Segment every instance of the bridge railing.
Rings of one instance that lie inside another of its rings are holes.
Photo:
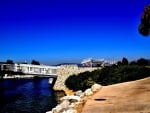
[[[25,64],[1,64],[0,66],[1,68],[0,69],[4,71],[10,71],[17,72],[21,72],[25,74],[37,74],[40,75],[38,74],[45,75],[57,75],[57,69],[58,67],[57,66],[53,66],[39,65]]]

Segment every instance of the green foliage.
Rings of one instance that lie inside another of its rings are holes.
[[[84,90],[90,87],[95,83],[98,83],[102,85],[110,85],[115,83],[119,83],[129,81],[141,79],[146,77],[150,76],[150,68],[144,67],[145,66],[131,65],[123,65],[115,66],[116,65],[109,67],[105,67],[100,70],[96,70],[92,72],[88,72],[80,73],[79,75],[75,75],[71,76],[67,79],[65,83],[66,85],[69,89],[73,89],[75,91],[80,90]]]
[[[33,60],[32,60],[31,64],[36,65],[40,65],[39,61]]]
[[[143,58],[141,58],[137,60],[137,65],[143,65],[144,66],[149,65],[149,61]]]
[[[65,82],[66,86],[70,89],[73,89],[75,91],[80,90],[84,90],[90,87],[95,83],[97,82],[99,75],[99,71],[101,70],[95,70],[97,71],[93,71],[91,74],[91,72],[87,72],[81,73],[78,75],[73,75],[68,78]],[[94,77],[93,75],[94,73]]]
[[[136,61],[132,61],[131,60],[130,65],[132,65],[145,66],[146,66],[150,65],[150,60],[142,58],[141,58]]]
[[[131,61],[129,65],[137,65],[136,61]]]
[[[126,57],[125,59],[124,56],[122,60],[122,65],[128,65],[128,61]]]
[[[148,36],[150,33],[150,4],[148,5],[144,8],[144,10],[141,18],[141,22],[138,28],[138,29],[141,35],[142,34],[144,36]]]
[[[122,63],[123,62],[119,61],[118,60],[117,65],[121,65]]]
[[[9,60],[9,59],[5,62],[8,64],[14,64],[13,61],[14,60]]]

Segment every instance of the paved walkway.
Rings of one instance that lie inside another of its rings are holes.
[[[150,77],[141,80],[130,82],[113,85],[109,86],[105,86],[98,92],[88,99],[85,105],[82,110],[82,113],[150,113]]]

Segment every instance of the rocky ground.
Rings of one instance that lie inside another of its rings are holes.
[[[94,84],[92,87],[86,90],[85,91],[85,92],[80,91],[82,90],[75,92],[74,92],[71,90],[67,90],[65,91],[67,95],[68,96],[65,96],[59,99],[59,104],[54,108],[50,111],[45,112],[48,113],[80,113],[84,104],[88,98],[90,96],[101,89],[102,87],[102,86],[98,84]]]
[[[140,80],[129,82],[118,84],[108,86],[104,86],[96,93],[88,98],[84,105],[82,105],[79,107],[79,111],[81,111],[81,113],[150,113],[150,77]]]

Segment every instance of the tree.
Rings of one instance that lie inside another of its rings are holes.
[[[123,57],[122,61],[122,65],[128,65],[128,61],[127,58]]]
[[[148,36],[150,33],[150,4],[148,5],[144,8],[144,9],[143,13],[141,17],[141,22],[138,29],[141,35],[142,34],[144,36]]]
[[[122,64],[120,60],[119,62],[118,60],[117,65],[121,65]]]
[[[137,64],[136,61],[132,61],[131,60],[130,65],[136,65]]]
[[[36,65],[40,65],[39,61],[33,60],[32,60],[31,64]]]
[[[14,64],[13,61],[14,60],[9,60],[9,59],[5,62],[8,64]]]
[[[137,64],[140,65],[144,66],[149,64],[149,61],[143,58],[141,58],[137,60]]]

